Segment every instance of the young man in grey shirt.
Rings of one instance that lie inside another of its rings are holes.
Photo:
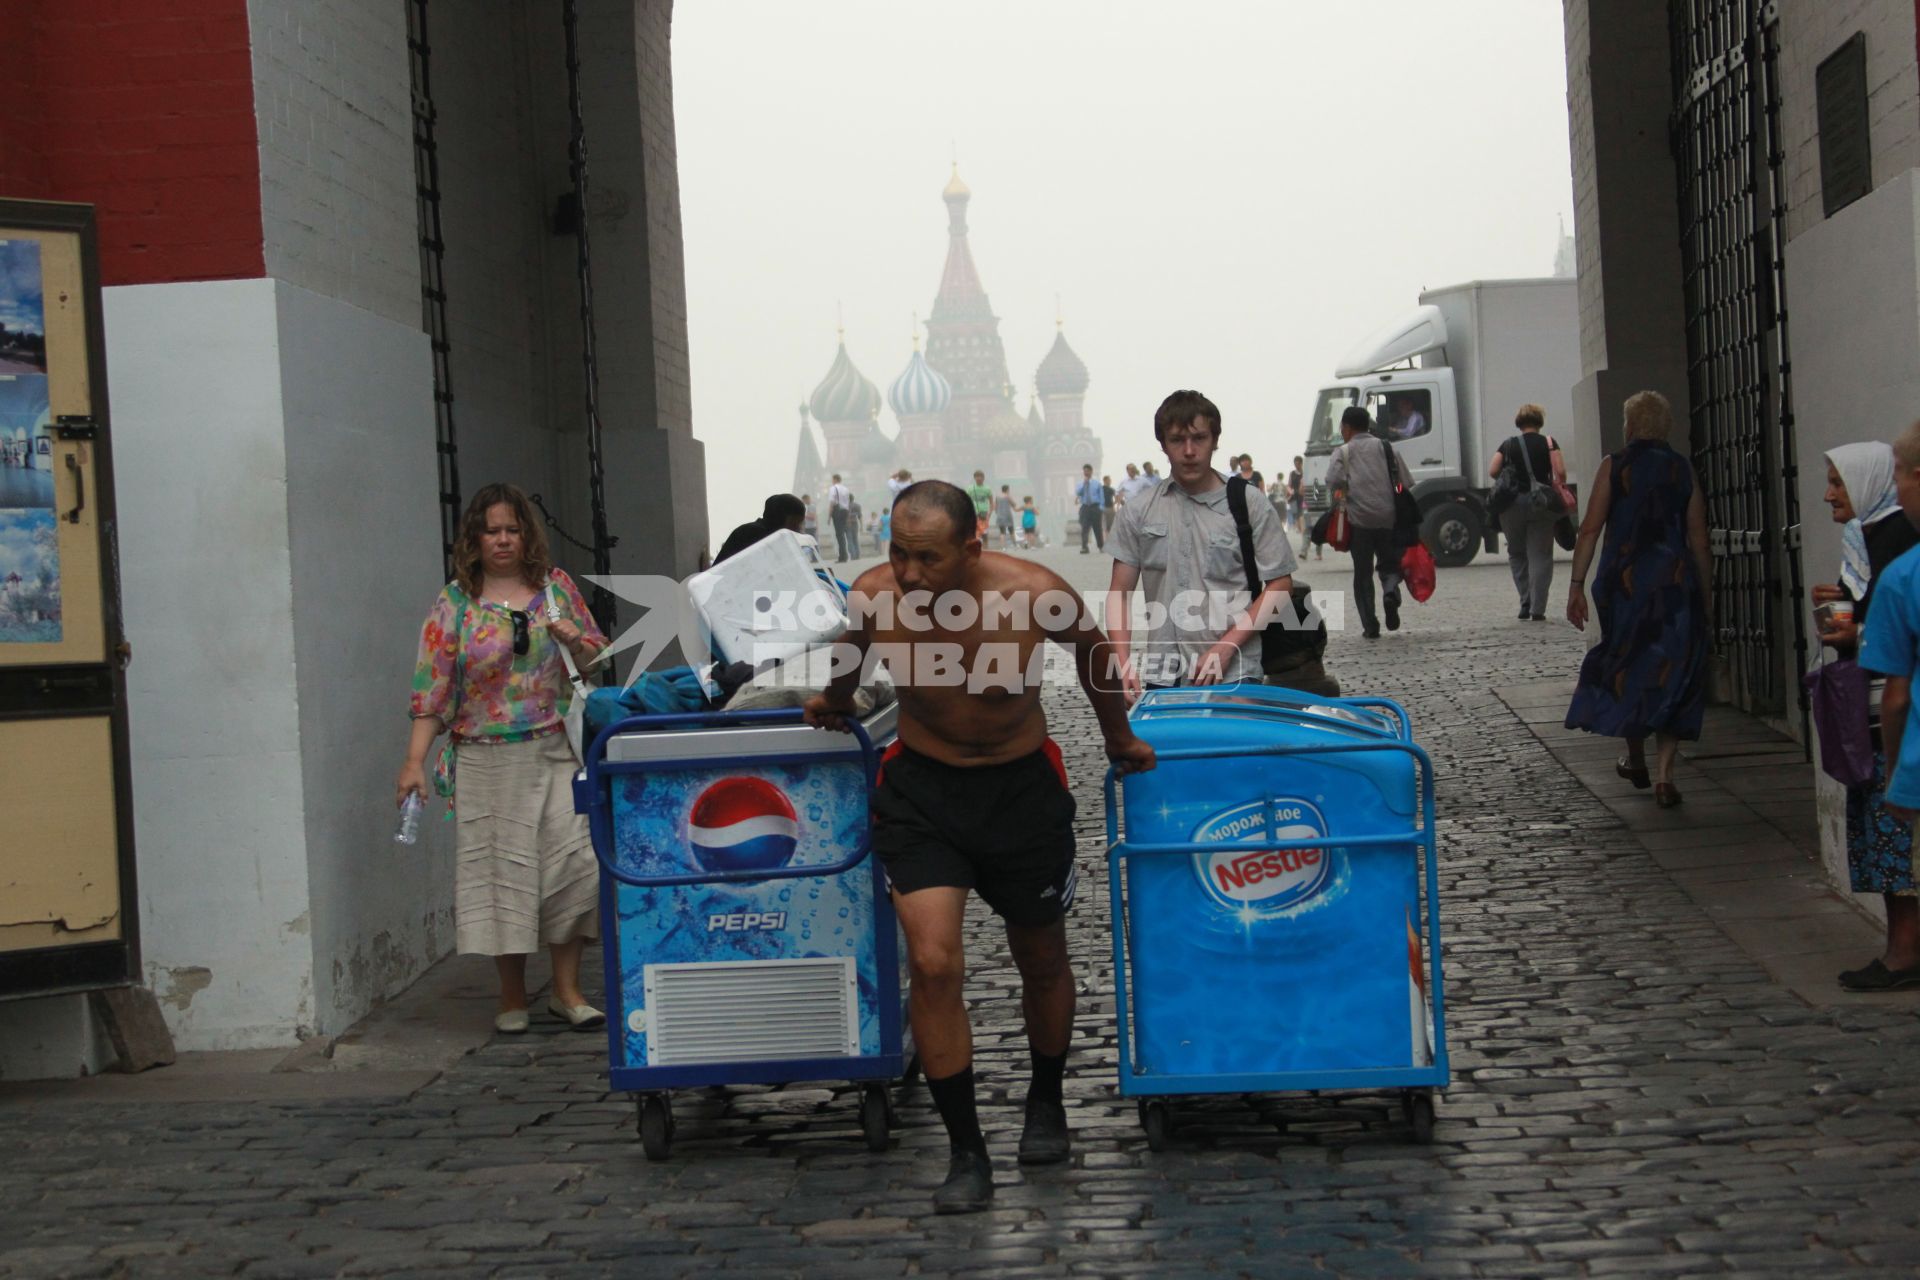
[[[1344,411],[1341,422],[1343,444],[1335,449],[1329,461],[1327,484],[1336,504],[1345,503],[1350,529],[1349,549],[1354,565],[1354,602],[1367,640],[1380,638],[1380,623],[1375,611],[1374,576],[1378,574],[1387,630],[1398,630],[1402,549],[1394,545],[1396,483],[1412,488],[1412,478],[1405,461],[1388,441],[1371,433],[1371,417],[1364,408],[1353,406]]]
[[[1106,617],[1123,686],[1131,702],[1147,685],[1202,685],[1261,679],[1259,631],[1254,620],[1285,613],[1296,559],[1278,515],[1257,490],[1248,490],[1247,509],[1261,594],[1250,604],[1239,533],[1228,503],[1227,480],[1211,466],[1221,430],[1220,411],[1198,391],[1180,390],[1169,396],[1156,412],[1153,429],[1169,462],[1169,477],[1128,499],[1116,519],[1109,547],[1115,558]],[[1132,626],[1132,596],[1137,587],[1145,598],[1149,625],[1136,635]]]

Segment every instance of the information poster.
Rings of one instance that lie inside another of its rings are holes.
[[[53,440],[46,352],[46,326],[40,244],[37,240],[0,239],[0,643],[58,643],[62,638],[61,582],[57,542]]]

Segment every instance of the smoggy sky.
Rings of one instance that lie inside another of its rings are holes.
[[[703,0],[676,5],[673,38],[677,136],[686,252],[695,434],[705,442],[713,545],[792,481],[800,405],[832,363],[838,309],[852,360],[883,392],[910,356],[914,313],[929,313],[947,246],[943,188],[953,154],[971,191],[972,254],[996,310],[1021,413],[1060,309],[1068,339],[1090,369],[1086,421],[1105,443],[1104,471],[1154,455],[1151,412],[1171,389],[1197,387],[1222,407],[1222,454],[1248,450],[1269,476],[1301,449],[1318,385],[1352,344],[1416,304],[1419,290],[1468,280],[1551,274],[1561,216],[1573,225],[1561,8],[1550,0],[1209,0],[1184,6],[1144,0]]]

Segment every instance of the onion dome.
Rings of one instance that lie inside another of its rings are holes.
[[[1054,343],[1036,370],[1036,384],[1041,395],[1084,395],[1090,380],[1086,366],[1066,342],[1063,332],[1057,331]]]
[[[952,394],[949,382],[926,362],[916,343],[916,347],[907,366],[889,387],[888,400],[896,415],[903,417],[944,413],[951,401]]]
[[[809,408],[817,422],[865,422],[877,416],[881,401],[877,388],[857,370],[850,359],[842,339],[831,368],[809,399]]]
[[[950,180],[943,190],[943,199],[950,201],[964,201],[970,199],[970,189],[960,178],[957,171],[957,162],[955,162]]]

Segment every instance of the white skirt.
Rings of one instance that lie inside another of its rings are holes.
[[[517,743],[456,745],[455,804],[457,851],[455,894],[456,946],[460,954],[527,954],[548,945],[597,936],[598,865],[593,853],[587,819],[574,812],[570,782],[577,767],[565,734],[557,733]]]

